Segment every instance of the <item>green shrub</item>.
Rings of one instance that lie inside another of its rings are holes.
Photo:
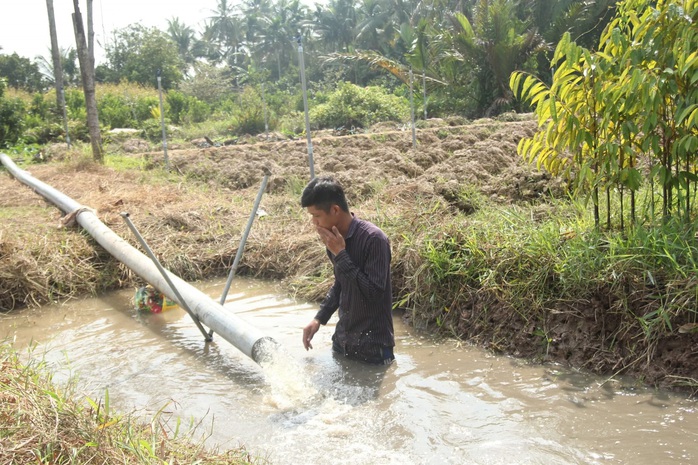
[[[46,144],[58,140],[64,136],[64,130],[61,122],[57,120],[47,119],[42,119],[33,115],[26,118],[25,123],[25,130],[22,137],[26,143],[41,144]]]
[[[105,94],[98,102],[98,110],[100,123],[111,129],[118,128],[127,128],[134,127],[135,123],[129,103],[122,96],[111,94]]]
[[[347,82],[339,84],[337,90],[329,95],[327,102],[318,105],[310,110],[310,118],[319,128],[356,127],[368,127],[378,122],[389,121],[403,122],[409,117],[409,106],[407,100],[388,93],[378,87],[367,87],[363,88]]]
[[[85,110],[85,104],[84,95],[81,89],[77,88],[69,88],[64,91],[65,96],[67,113],[70,119],[78,119],[86,115]]]
[[[87,124],[86,117],[74,120],[68,120],[68,130],[72,141],[78,141],[89,142],[89,130]]]
[[[35,93],[32,97],[31,104],[29,108],[29,113],[32,115],[42,119],[50,119],[55,112],[56,108],[55,100],[49,100],[46,95],[39,93]]]
[[[159,119],[151,118],[141,123],[140,126],[143,131],[143,136],[150,141],[155,142],[162,141],[162,127],[161,123]]]
[[[222,136],[227,137],[229,134],[229,125],[227,120],[222,120],[210,119],[208,120],[183,127],[180,134],[183,139],[188,140],[198,139],[205,136],[215,140],[217,138]]]
[[[249,86],[244,88],[239,98],[239,105],[233,107],[232,131],[237,135],[247,134],[255,135],[264,132],[265,128],[264,117],[264,109],[261,97],[254,88]]]
[[[173,124],[180,124],[182,118],[186,112],[188,107],[188,97],[181,92],[175,90],[171,90],[167,92],[166,101],[169,107],[169,115]]]
[[[155,108],[159,109],[159,98],[156,96],[147,96],[145,97],[139,97],[135,102],[133,110],[135,114],[135,118],[138,123],[142,123],[152,118],[153,116],[153,109]],[[165,114],[167,114],[168,109],[166,104],[165,106]]]
[[[288,136],[294,136],[301,134],[305,131],[305,127],[304,114],[303,112],[295,111],[288,113],[281,118],[279,122],[279,131]]]
[[[205,102],[201,101],[194,97],[189,97],[187,101],[187,110],[182,121],[183,123],[190,124],[200,123],[206,121],[212,114],[211,107]]]
[[[172,90],[167,92],[166,101],[168,109],[167,114],[173,124],[190,124],[203,122],[211,116],[212,111],[210,105],[194,96],[187,95],[182,92],[176,90]]]
[[[15,144],[18,141],[22,134],[24,124],[23,120],[26,114],[26,108],[24,102],[20,99],[0,97],[0,147],[8,147]]]

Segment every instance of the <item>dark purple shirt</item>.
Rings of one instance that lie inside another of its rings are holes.
[[[344,349],[345,353],[374,353],[375,348],[383,346],[394,347],[394,334],[392,316],[392,293],[390,275],[391,252],[389,239],[378,227],[367,221],[354,217],[351,222],[345,240],[346,248],[335,257],[328,249],[328,255],[334,266],[335,282],[323,301],[315,318],[325,325],[338,308],[339,316],[332,342]]]

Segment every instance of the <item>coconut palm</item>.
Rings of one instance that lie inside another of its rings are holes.
[[[395,9],[390,0],[364,0],[359,10],[362,20],[357,24],[356,44],[357,48],[368,50],[378,51],[387,56],[394,56],[391,44],[399,28],[399,23],[397,26],[393,20]]]
[[[233,57],[237,64],[237,53],[240,47],[242,39],[242,25],[232,5],[226,0],[219,0],[215,10],[212,10],[213,15],[206,20],[204,32],[204,38],[212,47],[209,51],[209,58],[215,62],[228,61]]]
[[[65,48],[59,47],[59,56],[62,68],[63,85],[70,86],[79,85],[80,81],[80,72],[77,63],[77,51],[72,47]],[[40,72],[49,83],[54,84],[54,68],[52,59],[45,56],[39,56],[35,59]]]
[[[326,51],[333,52],[346,51],[354,42],[357,19],[357,13],[355,4],[355,0],[330,0],[326,7],[320,5],[316,5],[316,9],[313,13],[313,18],[308,25],[312,27],[315,33]]]
[[[195,60],[194,50],[194,46],[196,42],[195,34],[193,29],[182,22],[176,16],[174,18],[167,20],[168,25],[167,32],[177,46],[178,53],[182,59],[188,66],[193,64]]]
[[[294,51],[292,39],[296,36],[301,26],[305,21],[307,16],[307,8],[302,4],[300,0],[278,0],[272,7],[271,11],[264,19],[264,28],[260,33],[260,53],[262,57],[268,57],[274,60],[277,66],[277,77],[282,77],[282,65],[287,64]]]

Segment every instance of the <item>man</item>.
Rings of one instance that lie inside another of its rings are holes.
[[[316,316],[303,330],[303,343],[306,350],[312,349],[311,340],[321,325],[325,325],[336,310],[339,309],[339,318],[332,338],[334,351],[339,355],[371,364],[390,364],[393,360],[394,335],[392,317],[392,294],[390,276],[391,253],[389,239],[377,226],[354,216],[349,210],[343,188],[331,178],[321,177],[311,180],[302,193],[301,204],[310,215],[320,238],[325,245],[334,269],[335,282],[324,299]]]

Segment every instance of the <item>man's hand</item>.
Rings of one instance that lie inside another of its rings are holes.
[[[339,232],[336,226],[333,226],[331,230],[318,226],[316,229],[321,239],[326,246],[335,256],[339,254],[346,246],[344,238]]]
[[[303,344],[306,350],[306,351],[313,348],[311,342],[312,338],[319,329],[321,323],[317,319],[313,319],[303,330]]]

